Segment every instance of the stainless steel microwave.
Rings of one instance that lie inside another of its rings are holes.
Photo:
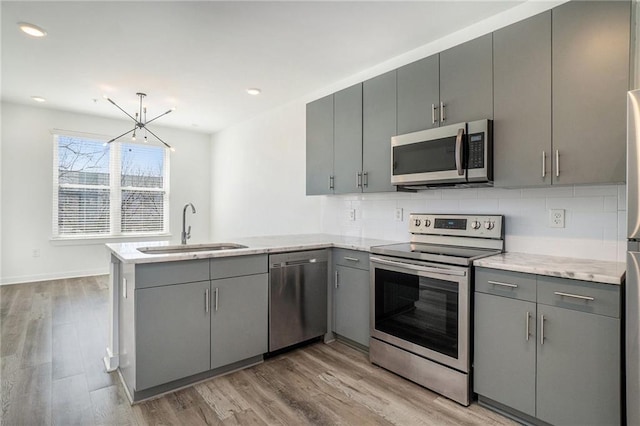
[[[493,180],[493,157],[492,120],[484,120],[455,124],[397,136],[391,138],[391,183],[398,186],[415,187],[424,187],[448,185],[471,186],[491,185]]]

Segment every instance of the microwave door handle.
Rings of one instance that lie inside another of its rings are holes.
[[[457,172],[459,176],[464,176],[463,157],[462,159],[463,151],[463,142],[464,132],[465,132],[464,128],[460,128],[457,133],[455,149],[456,163]]]

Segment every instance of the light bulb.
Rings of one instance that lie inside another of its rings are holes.
[[[144,138],[144,142],[147,143],[148,143],[148,140],[146,135]]]
[[[29,35],[35,37],[42,37],[46,36],[47,32],[43,29],[33,24],[28,23],[24,22],[19,22],[18,25],[20,29],[20,30]]]
[[[136,141],[136,138],[134,134],[132,137],[132,141]]]
[[[176,148],[171,147],[170,150],[173,152],[177,151],[174,149]]]

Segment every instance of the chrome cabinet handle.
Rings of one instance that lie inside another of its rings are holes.
[[[337,270],[335,273],[335,288],[337,289],[339,286],[339,273]]]
[[[219,294],[219,288],[216,288],[215,291],[214,305],[214,309],[217,313],[218,310]]]
[[[515,284],[505,283],[494,281],[488,280],[490,281],[487,281],[489,284],[501,286],[512,288],[516,288],[519,286]]]
[[[526,315],[526,331],[525,335],[526,337],[526,341],[529,341],[530,333],[530,320],[531,314],[527,310]]]
[[[560,172],[559,161],[559,150],[556,150],[555,154],[556,166],[556,177],[559,177]]]
[[[205,289],[205,312],[208,313],[209,311],[209,289]]]
[[[335,176],[331,175],[329,177],[329,189],[332,190],[334,189],[334,177]]]
[[[362,174],[361,172],[357,172],[356,175],[356,184],[357,188],[362,188]]]
[[[464,133],[465,132],[464,128],[460,128],[457,133],[455,150],[456,160],[456,166],[458,175],[461,176],[464,174],[462,156],[462,145]]]
[[[348,261],[359,262],[360,260],[360,259],[352,257],[345,256],[344,259]]]
[[[368,172],[364,172],[363,174],[364,180],[363,185],[364,187],[368,187]]]
[[[540,344],[543,345],[544,343],[544,322],[545,320],[544,315],[541,315],[540,326],[541,330],[540,337]]]
[[[595,299],[594,297],[578,295],[561,292],[554,292],[554,294],[563,297],[567,297],[574,298],[587,301],[594,301]]]
[[[442,102],[440,102],[440,113],[441,117],[440,121],[443,122],[446,120],[445,110],[445,106],[447,106]]]
[[[546,176],[546,152],[544,151],[542,151],[542,178],[545,178]]]
[[[437,108],[436,104],[432,104],[432,124],[435,124],[437,120],[436,119],[436,113],[438,106]]]

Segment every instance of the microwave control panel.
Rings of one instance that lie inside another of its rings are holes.
[[[473,133],[468,136],[468,147],[469,151],[468,160],[468,168],[471,169],[484,168],[485,148],[484,133]]]

